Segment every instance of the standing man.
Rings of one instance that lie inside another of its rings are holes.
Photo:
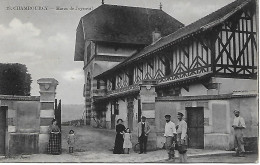
[[[150,132],[150,127],[148,122],[146,122],[146,118],[147,117],[143,116],[142,115],[141,122],[138,123],[138,138],[140,146],[140,153],[138,154],[142,154],[142,153],[146,154],[147,141],[149,132]]]
[[[178,125],[176,126],[177,130],[177,144],[179,153],[180,161],[181,162],[187,162],[187,148],[188,144],[187,139],[187,123],[183,120],[183,116],[185,116],[180,112],[178,112],[177,115],[177,117],[179,121]]]
[[[240,114],[239,110],[235,109],[234,112],[235,117],[234,120],[232,127],[234,128],[234,145],[236,152],[235,156],[243,157],[245,156],[244,153],[245,152],[244,148],[243,133],[243,129],[247,128],[246,127],[245,122],[243,118],[243,117],[240,116]]]
[[[165,115],[166,124],[165,125],[165,131],[164,136],[166,137],[166,141],[165,145],[168,155],[168,159],[171,160],[171,159],[175,160],[174,146],[174,142],[176,134],[176,130],[175,125],[171,120],[171,116],[169,115]]]

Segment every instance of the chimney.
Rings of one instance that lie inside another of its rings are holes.
[[[157,42],[161,37],[161,35],[160,31],[156,28],[155,27],[155,31],[152,32],[152,35],[153,43]]]

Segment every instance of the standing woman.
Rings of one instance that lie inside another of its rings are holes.
[[[116,128],[116,132],[117,132],[115,140],[115,144],[113,152],[115,154],[122,154],[124,153],[123,146],[124,140],[123,135],[125,131],[126,128],[125,127],[122,123],[123,123],[123,120],[122,119],[118,119],[117,122]]]
[[[49,142],[48,146],[47,151],[49,154],[55,154],[53,155],[57,154],[56,155],[61,153],[61,132],[59,127],[58,127],[56,119],[53,119],[52,121],[52,125],[49,126]]]

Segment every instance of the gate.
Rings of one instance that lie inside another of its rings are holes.
[[[55,112],[54,113],[56,121],[57,119],[57,124],[61,131],[62,131],[61,124],[61,101],[60,99],[58,104],[57,101],[57,99],[55,99]],[[60,145],[62,149],[62,139],[61,134],[59,134],[60,141]]]
[[[8,107],[6,106],[0,106],[0,155],[5,155],[5,147],[6,139],[5,141],[6,137],[6,132],[7,128],[6,121],[6,114]]]
[[[61,131],[61,101],[60,99],[58,104],[57,101],[57,99],[55,99],[55,119],[57,120],[57,124],[59,127]]]

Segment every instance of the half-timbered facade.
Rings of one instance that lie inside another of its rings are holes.
[[[162,38],[138,51],[116,66],[95,77],[96,80],[105,82],[106,93],[103,95],[94,99],[94,104],[107,106],[100,109],[106,115],[105,119],[107,128],[114,128],[116,119],[121,118],[125,121],[125,125],[134,131],[137,123],[140,119],[140,115],[145,115],[152,126],[152,132],[148,143],[151,148],[160,147],[163,143],[163,138],[161,134],[164,128],[163,116],[167,113],[174,116],[174,121],[177,122],[176,114],[179,110],[184,113],[188,123],[190,140],[189,143],[190,147],[199,148],[212,148],[231,149],[233,145],[232,131],[231,127],[233,118],[232,112],[236,108],[240,109],[242,116],[246,119],[247,128],[245,131],[245,137],[253,139],[257,137],[258,122],[257,115],[257,71],[258,61],[257,38],[257,25],[258,16],[256,12],[256,0],[237,0],[232,3],[167,36]]]

